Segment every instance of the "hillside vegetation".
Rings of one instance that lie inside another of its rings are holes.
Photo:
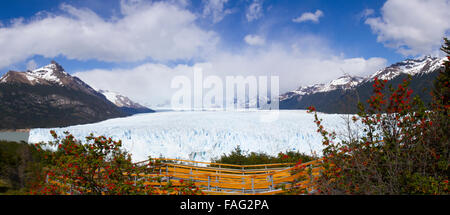
[[[24,194],[30,187],[32,182],[36,180],[38,173],[42,170],[41,155],[35,148],[35,147],[24,142],[21,143],[5,141],[0,141],[0,194]]]
[[[218,163],[240,165],[255,165],[262,164],[285,163],[296,163],[300,161],[307,162],[313,160],[318,158],[313,156],[302,153],[294,151],[280,152],[277,156],[273,156],[263,153],[258,153],[256,152],[244,153],[238,145],[230,154],[223,154],[220,158],[211,160],[211,162]]]
[[[449,194],[448,178],[450,174],[450,141],[449,137],[450,125],[449,115],[450,111],[450,41],[445,38],[445,45],[441,48],[447,55],[448,61],[445,62],[445,69],[441,70],[434,82],[431,98],[431,104],[427,107],[418,95],[413,98],[413,91],[410,87],[410,79],[406,79],[395,87],[387,86],[388,81],[375,78],[373,86],[373,93],[367,101],[368,106],[360,102],[358,106],[359,112],[349,123],[359,123],[363,126],[359,130],[349,129],[347,138],[343,141],[336,141],[336,133],[327,131],[318,117],[314,107],[310,107],[310,112],[314,113],[318,131],[323,137],[324,170],[317,182],[318,188],[316,193],[323,194],[443,194]]]

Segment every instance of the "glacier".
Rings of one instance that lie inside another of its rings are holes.
[[[103,135],[118,140],[122,140],[124,149],[131,153],[134,162],[147,160],[149,156],[191,160],[208,162],[223,155],[231,152],[238,146],[245,152],[260,152],[272,155],[291,150],[298,151],[308,154],[314,153],[320,155],[323,148],[321,135],[317,131],[313,114],[308,113],[304,110],[279,110],[277,121],[265,121],[260,119],[272,111],[252,110],[245,111],[169,111],[135,115],[128,117],[111,119],[97,123],[58,128],[36,128],[30,130],[29,143],[47,142],[53,140],[49,130],[53,130],[60,136],[64,136],[65,131],[70,132],[77,140],[85,141],[85,137],[92,133],[96,136]],[[344,118],[348,115],[318,113],[319,118],[323,119],[323,125],[327,130],[342,133],[346,127]]]

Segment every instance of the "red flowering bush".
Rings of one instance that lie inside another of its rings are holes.
[[[121,149],[122,143],[103,136],[95,137],[91,134],[90,136],[86,137],[87,143],[83,144],[75,139],[71,134],[67,133],[65,137],[61,139],[54,131],[50,131],[56,141],[47,143],[36,144],[37,149],[42,152],[46,163],[48,164],[41,176],[41,180],[32,187],[29,194],[68,194],[115,195],[138,194],[196,194],[201,192],[189,182],[181,181],[176,185],[171,182],[163,183],[163,178],[153,176],[159,172],[157,163],[144,163],[136,164],[131,162],[131,155]]]
[[[360,102],[359,106],[360,112],[352,118],[353,123],[361,124],[361,130],[355,131],[349,131],[349,134],[355,133],[359,135],[350,135],[346,140],[336,141],[336,133],[326,131],[313,106],[308,111],[314,113],[318,131],[323,137],[324,170],[318,180],[316,193],[329,194],[449,194],[448,178],[450,174],[449,137],[449,88],[450,66],[447,60],[445,70],[441,71],[435,83],[432,106],[427,108],[418,97],[411,98],[412,90],[407,87],[410,81],[406,80],[395,88],[389,87],[388,94],[384,93],[386,88],[387,81],[375,78],[373,95],[367,102],[370,107],[366,108]],[[446,40],[448,50],[450,43]]]

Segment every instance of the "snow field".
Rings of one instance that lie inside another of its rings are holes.
[[[50,130],[54,130],[60,136],[64,136],[63,132],[68,131],[79,140],[85,141],[85,137],[92,133],[96,136],[104,135],[115,140],[122,140],[124,149],[131,153],[133,161],[147,160],[148,156],[184,159],[208,162],[232,151],[239,145],[244,152],[261,152],[272,155],[276,155],[280,152],[292,150],[310,154],[314,151],[320,155],[322,148],[322,138],[317,131],[313,114],[309,114],[304,110],[280,110],[278,120],[271,122],[261,121],[261,117],[267,115],[269,111],[254,111],[183,111],[161,112],[145,114],[140,114],[128,117],[112,119],[92,124],[79,125],[62,128],[43,129],[37,128],[30,131],[29,143],[52,141]],[[341,114],[318,114],[323,120],[323,126],[330,131],[343,132],[345,128]]]

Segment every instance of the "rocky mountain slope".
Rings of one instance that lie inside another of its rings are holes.
[[[410,87],[414,92],[412,96],[419,95],[425,103],[429,103],[431,99],[429,93],[433,86],[433,81],[437,75],[439,70],[443,68],[442,64],[446,58],[438,58],[426,56],[419,59],[409,59],[396,63],[378,71],[364,78],[345,75],[326,84],[317,84],[298,88],[298,89],[280,95],[280,109],[306,109],[310,106],[315,106],[318,111],[329,113],[357,113],[357,103],[360,101],[364,103],[370,96],[373,89],[372,87],[374,78],[377,77],[382,80],[388,80],[387,85],[397,86],[399,84],[410,75],[412,76]]]
[[[129,114],[123,111],[104,96],[76,77],[70,75],[57,63],[52,60],[51,64],[35,70],[23,72],[10,71],[0,78],[0,129],[12,129],[42,127],[56,127],[97,122],[111,118],[128,116]]]

